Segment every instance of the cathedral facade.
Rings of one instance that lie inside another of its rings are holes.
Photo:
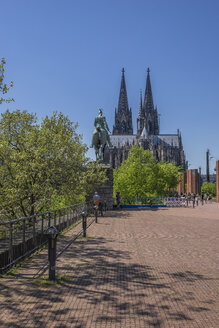
[[[148,149],[152,152],[155,159],[159,161],[174,162],[177,166],[181,166],[185,170],[187,166],[183,149],[181,133],[178,129],[176,134],[160,134],[159,115],[156,107],[154,107],[150,77],[150,71],[148,67],[147,73],[146,86],[144,96],[144,101],[142,98],[142,94],[140,91],[140,100],[137,121],[137,133],[133,134],[132,111],[128,104],[128,99],[125,80],[125,72],[123,67],[119,97],[118,108],[115,109],[115,120],[112,132],[112,135],[110,135],[111,147],[106,147],[104,156],[105,162],[110,163],[111,167],[115,168],[119,167],[124,160],[128,157],[128,152],[133,145],[138,145],[144,149]]]

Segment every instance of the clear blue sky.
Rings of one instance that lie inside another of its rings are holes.
[[[0,6],[1,16],[0,24],[1,34],[0,57],[6,57],[6,81],[14,80],[15,86],[9,95],[15,97],[16,103],[0,106],[1,112],[8,108],[13,109],[26,109],[37,114],[40,119],[47,114],[51,115],[54,110],[61,111],[73,121],[79,123],[78,132],[82,133],[84,142],[89,145],[93,128],[93,122],[99,107],[103,107],[111,131],[114,121],[114,110],[118,104],[118,100],[122,67],[124,67],[128,94],[129,107],[132,107],[134,127],[136,133],[136,121],[139,103],[139,89],[145,89],[147,66],[151,68],[151,79],[154,101],[161,116],[160,121],[161,133],[176,133],[177,127],[181,130],[184,149],[191,168],[201,167],[205,173],[205,152],[208,147],[212,155],[219,160],[219,4],[218,0],[101,0],[12,0],[2,1]],[[212,171],[215,166],[215,159],[213,158],[210,166]],[[90,149],[89,156],[94,157],[94,152]]]

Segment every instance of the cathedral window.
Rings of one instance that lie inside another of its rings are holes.
[[[122,127],[122,132],[125,132],[126,130],[126,126],[124,120],[122,123],[121,129]]]

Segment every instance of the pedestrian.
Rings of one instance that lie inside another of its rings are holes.
[[[193,208],[195,208],[195,200],[196,196],[193,192],[191,198],[192,196],[192,200]]]
[[[185,191],[185,194],[186,204],[188,208],[188,195]]]
[[[191,200],[191,195],[189,191],[188,195],[188,199],[189,205]]]
[[[93,197],[93,201],[94,205],[100,206],[99,205],[100,197],[96,191]]]
[[[204,202],[204,195],[205,194],[201,193],[201,203],[203,206]]]
[[[208,198],[210,204],[212,204],[212,195],[210,194]]]
[[[196,203],[196,206],[198,206],[199,200],[198,196],[196,195],[195,199]]]
[[[94,209],[96,217],[98,216],[98,211],[100,211],[100,215],[103,216],[103,208],[101,200],[100,202],[100,197],[96,191],[93,197],[93,201]]]
[[[116,197],[117,208],[119,209],[120,208],[120,204],[121,200],[120,192],[117,192]]]
[[[205,204],[207,204],[207,199],[208,197],[206,192],[204,195]]]

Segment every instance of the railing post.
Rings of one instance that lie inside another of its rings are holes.
[[[52,226],[51,225],[51,216],[49,211],[48,218],[48,227]]]
[[[86,215],[85,212],[82,212],[82,223],[83,233],[83,237],[86,237],[86,233],[87,225]]]
[[[59,208],[59,228],[60,230],[61,218],[61,210]]]
[[[23,220],[23,243],[25,243],[25,239],[26,227],[26,220]]]
[[[26,237],[25,239],[26,235],[26,221],[24,218],[23,223],[23,227],[22,232],[23,236],[22,240],[23,238],[23,252],[25,253],[26,248],[25,245]]]
[[[72,222],[75,222],[75,207],[73,207],[72,210]]]
[[[33,221],[33,244],[35,248],[36,240],[36,226],[35,228],[36,222],[36,216],[34,216]]]
[[[13,225],[14,224],[10,223],[9,232],[9,262],[12,262],[13,258]]]
[[[54,226],[56,226],[56,211],[54,211]]]
[[[72,207],[69,207],[69,210],[70,222],[72,222]]]
[[[67,226],[70,226],[69,213],[69,206],[67,209]]]
[[[41,234],[45,233],[44,232],[44,215],[42,215],[41,224]]]

